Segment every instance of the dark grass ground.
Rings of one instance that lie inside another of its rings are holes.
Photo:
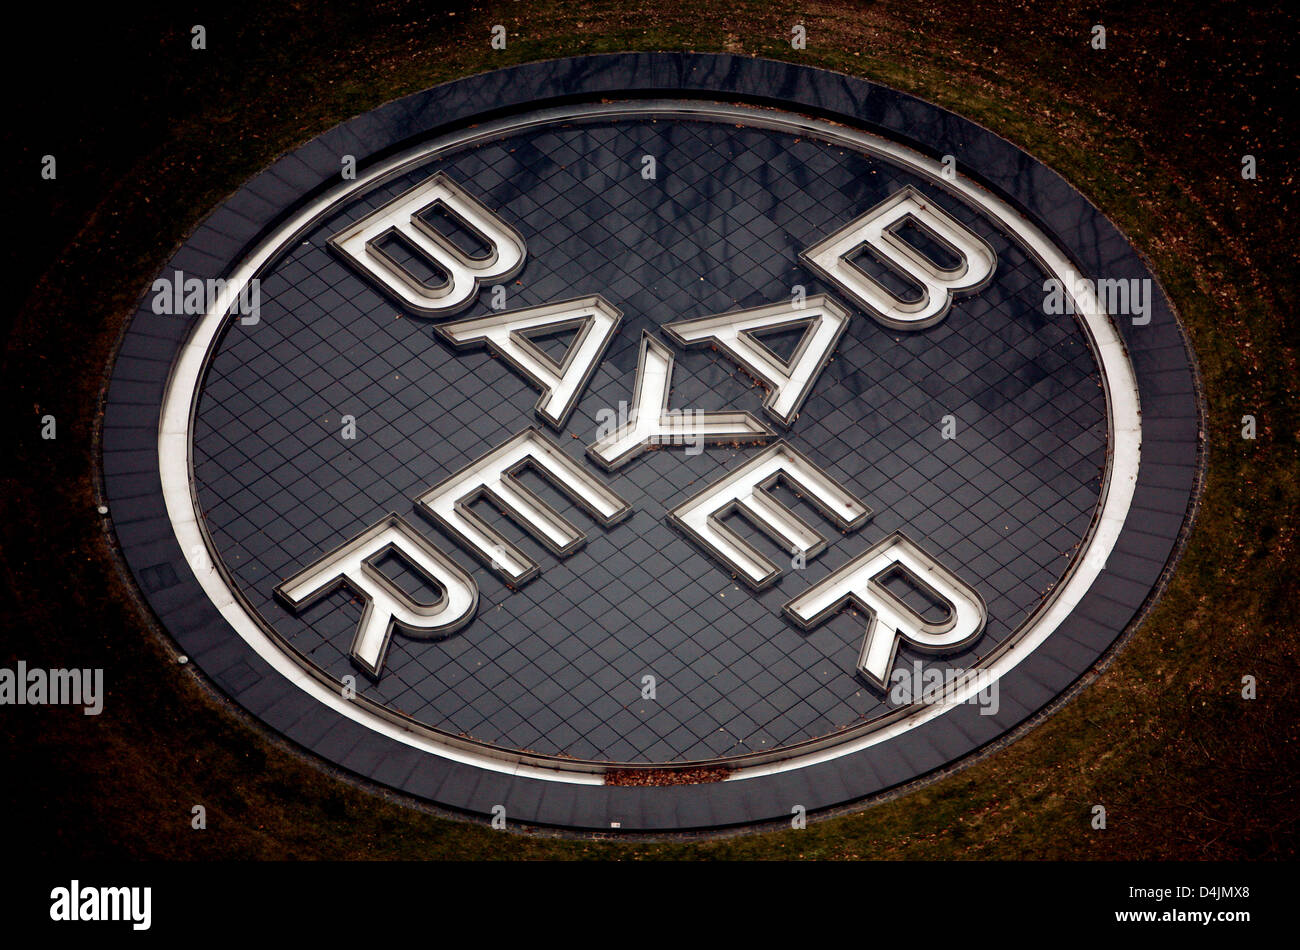
[[[0,457],[0,575],[5,603],[0,665],[104,667],[109,698],[99,718],[60,708],[0,707],[0,824],[5,842],[31,856],[209,858],[1294,858],[1298,826],[1297,543],[1300,474],[1296,296],[1296,135],[1287,104],[1297,93],[1297,19],[1282,5],[1127,3],[774,3],[698,0],[634,12],[611,2],[528,2],[447,13],[405,1],[323,10],[312,4],[237,3],[68,18],[51,8],[11,22],[4,146],[8,273],[2,387],[8,442]],[[1060,712],[1007,748],[904,797],[794,831],[704,841],[617,843],[508,835],[440,817],[338,780],[228,712],[175,663],[124,591],[95,511],[96,413],[106,362],[128,312],[183,236],[217,203],[277,156],[357,113],[450,78],[532,59],[631,49],[727,51],[790,59],[878,80],[951,108],[997,131],[1056,169],[1115,220],[1152,262],[1192,336],[1206,386],[1208,477],[1195,530],[1167,594],[1112,664]],[[488,49],[491,24],[509,26],[508,50]],[[40,156],[57,155],[58,180],[39,180]],[[192,24],[208,27],[208,50],[189,49]],[[792,51],[789,28],[806,24],[809,49]],[[1241,155],[1257,156],[1259,180],[1241,179]],[[58,439],[42,441],[39,418],[56,415]],[[1093,24],[1107,26],[1107,50],[1089,48]],[[1240,438],[1242,415],[1258,417],[1258,439]],[[206,806],[208,830],[190,829],[192,805]],[[1106,805],[1108,829],[1090,829],[1092,805]],[[1242,676],[1257,677],[1258,699],[1241,699]]]

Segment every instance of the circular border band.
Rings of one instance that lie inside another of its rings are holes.
[[[308,673],[268,662],[222,614],[231,605],[200,582],[176,535],[185,531],[168,515],[193,510],[188,480],[178,487],[175,468],[189,472],[188,399],[183,433],[175,410],[163,413],[174,368],[205,361],[207,347],[195,343],[196,323],[153,314],[143,298],[121,341],[107,394],[102,433],[104,491],[121,551],[145,599],[164,627],[216,686],[263,723],[320,756],[359,775],[450,809],[482,816],[504,803],[510,821],[582,829],[662,832],[712,829],[788,818],[795,804],[813,812],[849,805],[947,766],[1015,729],[1051,703],[1103,656],[1153,599],[1180,546],[1200,483],[1200,402],[1193,356],[1163,292],[1153,294],[1150,323],[1114,322],[1117,338],[1092,342],[1099,362],[1116,346],[1135,377],[1140,411],[1140,465],[1126,454],[1110,459],[1102,503],[1132,488],[1127,520],[1101,519],[1093,530],[1114,544],[1103,568],[1040,644],[1004,674],[998,714],[984,717],[973,704],[936,708],[896,738],[887,730],[816,753],[742,769],[721,783],[646,788],[604,786],[598,774],[570,771],[563,781],[547,767],[484,755],[430,754],[399,727],[384,735],[356,722],[352,710],[326,707],[308,689],[322,685]],[[794,110],[900,143],[937,167],[940,155],[956,155],[959,173],[989,194],[973,203],[989,214],[988,196],[1023,218],[1012,231],[1023,242],[1026,225],[1074,257],[1065,263],[1085,277],[1156,280],[1129,244],[1106,218],[1058,176],[1002,139],[958,116],[886,87],[807,67],[741,57],[692,54],[616,54],[528,64],[455,81],[393,102],[334,129],[277,161],[217,209],[193,233],[165,268],[204,278],[227,278],[250,253],[339,190],[338,156],[358,155],[357,186],[400,165],[406,153],[467,125],[607,98],[709,99]],[[1138,410],[1107,392],[1109,415]]]

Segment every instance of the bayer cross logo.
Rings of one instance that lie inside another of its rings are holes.
[[[517,230],[440,171],[333,236],[328,242],[365,277],[412,309],[433,319],[469,307],[481,285],[519,272],[527,256],[526,241]],[[880,324],[905,331],[932,326],[948,313],[954,293],[979,287],[993,276],[997,259],[988,244],[911,186],[905,186],[800,255]],[[350,656],[367,673],[379,678],[394,631],[419,639],[439,638],[470,623],[480,604],[476,581],[396,514],[389,514],[276,589],[293,608],[302,608],[344,584],[366,600]],[[583,533],[515,477],[524,468],[537,472],[603,527],[613,525],[632,510],[613,488],[575,463],[543,432],[529,427],[419,496],[418,503],[461,547],[516,587],[538,575],[539,565],[474,511],[473,502],[487,500],[559,559],[565,558],[586,541]],[[868,618],[857,669],[873,686],[884,689],[900,642],[935,653],[951,652],[980,636],[986,611],[978,593],[901,532],[866,551],[785,604],[784,613],[808,630],[852,604]],[[756,590],[779,579],[782,569],[724,523],[724,516],[737,512],[802,565],[825,550],[828,540],[768,491],[785,483],[846,534],[865,525],[871,510],[788,442],[779,440],[671,511],[668,519],[725,568]],[[763,411],[777,426],[790,427],[827,364],[852,316],[827,294],[804,300],[800,288],[793,301],[666,323],[663,329],[676,343],[717,348],[764,385]],[[485,345],[541,392],[534,411],[549,427],[562,430],[620,326],[621,312],[599,295],[444,323],[437,330],[455,346]],[[669,411],[674,352],[649,332],[643,333],[627,422],[593,440],[586,453],[608,469],[621,467],[652,446],[716,443],[759,445],[775,431],[744,410]],[[415,568],[439,596],[433,604],[420,604],[376,567],[376,559],[393,554]],[[876,255],[921,289],[914,299],[902,298],[850,260],[863,252]],[[905,578],[944,608],[931,622],[882,583],[890,573]],[[382,248],[381,240],[400,236],[442,280],[434,286]],[[941,247],[954,261],[944,268],[898,232],[907,224]],[[428,220],[439,212],[482,248],[473,256]],[[762,342],[764,333],[800,331],[792,356],[785,360]],[[562,356],[554,359],[531,339],[572,333]]]
[[[1168,387],[1182,337],[1162,295],[1144,290],[1142,320],[1121,311],[1098,287],[1152,287],[1136,254],[1078,195],[1005,143],[915,100],[860,83],[851,105],[828,74],[755,60],[714,76],[711,57],[685,57],[697,78],[672,80],[647,57],[605,74],[576,60],[537,65],[485,115],[484,76],[412,97],[327,135],[238,194],[163,272],[217,282],[218,292],[193,314],[144,307],[131,332],[173,348],[156,360],[166,379],[142,405],[125,383],[110,394],[152,439],[149,534],[121,527],[124,554],[164,623],[203,672],[270,726],[343,768],[456,810],[513,821],[592,829],[663,830],[750,824],[855,801],[940,768],[1006,733],[1061,694],[1113,644],[1154,589],[1183,522],[1181,420],[1195,404]],[[800,88],[782,100],[754,90]],[[109,476],[108,492],[138,490]]]

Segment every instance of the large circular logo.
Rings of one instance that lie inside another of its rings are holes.
[[[334,764],[407,793],[497,821],[631,831],[702,829],[769,821],[849,804],[941,769],[1009,732],[1069,689],[1145,609],[1173,558],[1196,486],[1198,406],[1190,357],[1170,306],[1140,259],[1103,216],[1052,173],[985,130],[906,95],[829,73],[756,60],[662,54],[586,58],[523,66],[431,89],[345,124],[281,160],[210,216],[153,283],[123,342],[108,396],[103,465],[114,529],[141,589],[183,651],[221,688],[262,721]]]

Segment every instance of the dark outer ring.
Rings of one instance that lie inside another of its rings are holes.
[[[975,705],[960,706],[892,740],[815,765],[742,781],[654,788],[591,786],[520,778],[442,759],[380,735],[322,706],[270,668],[230,627],[194,579],[167,516],[157,468],[158,417],[172,363],[190,333],[190,321],[155,318],[144,293],[121,341],[106,394],[101,436],[103,487],[118,545],[142,596],[162,626],[218,689],[271,729],[349,772],[456,812],[483,817],[503,803],[509,822],[606,832],[617,821],[623,831],[658,832],[717,829],[787,819],[796,804],[814,813],[858,802],[943,769],[1014,730],[1071,688],[1149,608],[1171,568],[1191,519],[1201,479],[1201,400],[1194,358],[1170,303],[1149,268],[1110,221],[1059,176],[989,130],[907,94],[832,72],[747,57],[685,53],[634,53],[573,58],[522,65],[458,80],[398,100],[344,123],[276,161],[201,222],[160,272],[223,278],[241,258],[303,203],[337,183],[340,155],[357,155],[359,171],[419,141],[465,124],[536,108],[609,96],[713,98],[788,108],[881,134],[931,156],[956,155],[960,171],[1014,205],[1070,255],[1082,276],[1152,280],[1151,324],[1136,329],[1124,319],[1117,324],[1137,377],[1142,414],[1142,458],[1130,513],[1103,573],[1048,641],[1003,677],[999,713],[981,717]],[[232,682],[231,667],[252,668],[255,678]]]

